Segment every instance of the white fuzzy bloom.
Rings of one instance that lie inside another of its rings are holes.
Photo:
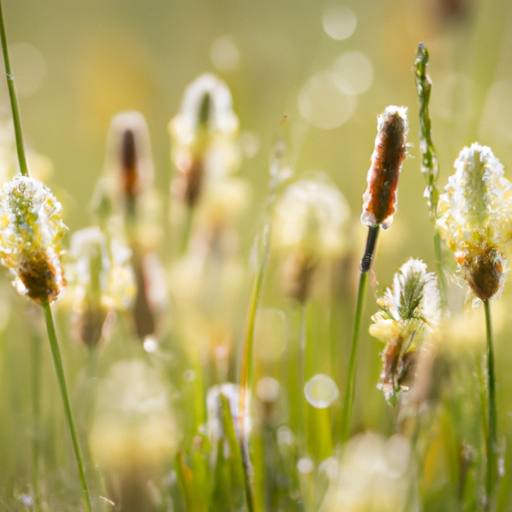
[[[512,241],[512,182],[505,178],[503,166],[489,147],[474,143],[469,147],[463,148],[454,164],[455,173],[450,177],[444,193],[439,198],[439,217],[438,224],[449,248],[453,251],[464,251],[464,245],[477,246],[483,244],[503,248],[509,246]]]
[[[427,267],[421,260],[408,259],[394,276],[392,289],[388,288],[382,298],[376,302],[382,310],[372,317],[373,324],[369,328],[370,334],[386,344],[382,355],[383,369],[378,387],[383,390],[386,400],[394,405],[400,390],[408,388],[404,383],[407,377],[410,365],[415,353],[418,349],[427,333],[432,333],[439,324],[441,314],[440,303],[440,298],[435,275],[427,272]]]
[[[328,459],[322,463],[321,468],[328,476],[330,483],[318,512],[371,512],[395,512],[399,510],[403,510],[407,503],[411,507],[406,510],[416,510],[414,498],[409,502],[412,473],[410,467],[411,447],[406,438],[397,434],[388,439],[374,433],[367,433],[358,435],[350,440],[344,449],[341,461],[334,458]]]
[[[309,256],[332,257],[339,256],[343,251],[345,246],[344,227],[350,215],[349,207],[344,197],[336,187],[325,180],[313,179],[302,179],[288,186],[276,202],[274,211],[273,236],[275,245],[283,250],[288,250],[304,252]]]
[[[439,197],[438,210],[438,225],[449,249],[453,251],[463,277],[480,300],[487,300],[499,296],[503,288],[507,256],[512,240],[512,183],[504,177],[504,168],[489,147],[474,143],[469,147],[464,147],[455,163],[455,173],[450,177],[444,193]]]
[[[130,264],[131,252],[126,245],[115,239],[110,242],[110,247],[105,235],[99,227],[95,226],[75,232],[72,238],[70,254],[73,260],[70,275],[70,282],[74,283],[75,293],[75,309],[80,310],[87,298],[91,298],[104,307],[119,310],[125,310],[129,308],[133,301],[136,289],[135,280]]]

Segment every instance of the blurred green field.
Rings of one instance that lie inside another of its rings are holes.
[[[264,225],[273,231],[256,317],[250,448],[256,511],[279,512],[489,510],[483,500],[485,475],[485,326],[483,308],[473,310],[466,290],[453,275],[456,267],[452,254],[446,251],[450,314],[437,340],[434,362],[425,377],[431,384],[416,413],[408,417],[406,405],[390,408],[378,387],[383,345],[368,334],[371,316],[377,312],[376,298],[381,296],[407,257],[422,258],[434,272],[434,230],[427,213],[418,134],[418,103],[413,66],[418,43],[426,43],[430,53],[432,129],[440,164],[440,190],[445,185],[461,148],[477,140],[491,147],[511,178],[512,154],[512,8],[508,0],[403,0],[319,1],[92,0],[88,2],[18,0],[2,5],[27,144],[37,156],[33,166],[62,203],[64,221],[71,230],[63,243],[70,272],[68,293],[54,307],[60,343],[96,510],[214,512],[247,510],[240,450],[228,409],[235,406],[210,388],[225,383],[240,383],[244,336],[253,283],[263,256]],[[14,293],[6,270],[0,278],[0,511],[80,511],[78,480],[40,310]],[[230,89],[240,130],[226,144],[234,144],[241,157],[233,166],[240,188],[221,190],[210,205],[192,211],[188,246],[181,250],[188,217],[170,187],[178,175],[168,124],[179,112],[185,90],[202,73],[216,74]],[[79,343],[73,318],[78,282],[70,239],[75,231],[100,223],[110,239],[123,232],[140,291],[145,264],[160,285],[152,312],[158,327],[141,335],[134,327],[134,310],[110,305],[108,342],[90,350]],[[359,221],[378,115],[390,104],[409,108],[408,153],[400,179],[397,213],[392,227],[380,234],[363,315],[350,449],[340,447],[341,416],[359,269],[367,230]],[[281,142],[286,156],[273,161],[292,176],[277,187],[277,203],[287,185],[305,176],[340,188],[351,214],[343,228],[343,249],[319,263],[307,301],[291,299],[285,260],[289,254],[276,235],[278,215],[269,205],[269,164]],[[123,209],[115,173],[120,157],[108,129],[115,114],[134,110],[144,115],[149,131],[155,179],[134,221]],[[510,283],[492,305],[496,355],[498,430],[503,457],[503,476],[495,510],[512,510],[511,406],[510,340]],[[9,98],[5,81],[0,79],[0,179],[10,178],[13,172]],[[302,395],[303,385],[319,373],[329,375],[335,387],[328,408],[313,407]],[[99,180],[106,175],[110,181],[103,191],[120,223],[98,215]],[[42,506],[35,501],[34,464],[38,467]],[[141,263],[149,254],[160,263]],[[41,452],[34,463],[34,439]]]

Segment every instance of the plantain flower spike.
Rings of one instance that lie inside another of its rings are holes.
[[[489,147],[474,143],[469,147],[463,148],[454,164],[455,173],[450,177],[444,193],[440,196],[438,208],[439,216],[438,223],[441,233],[449,249],[453,252],[462,276],[479,299],[487,300],[499,295],[503,287],[506,262],[506,253],[512,241],[512,183],[504,177],[504,168]]]
[[[333,184],[319,175],[319,178],[310,177],[301,179],[288,186],[277,200],[274,209],[273,237],[275,246],[287,257],[284,267],[284,281],[288,295],[303,303],[309,295],[312,279],[318,265],[324,260],[331,260],[342,255],[346,246],[344,229],[350,214],[349,207],[343,195]]]
[[[427,272],[426,264],[417,259],[409,259],[401,267],[394,277],[392,289],[388,288],[382,297],[378,299],[377,303],[381,310],[372,317],[373,324],[369,327],[370,334],[386,344],[382,356],[383,367],[378,388],[382,390],[387,401],[392,405],[396,405],[399,393],[408,389],[408,379],[410,375],[410,369],[419,348],[425,337],[432,334],[435,330],[440,320],[440,298],[435,274]]]
[[[17,176],[4,183],[0,197],[0,262],[8,268],[14,277],[13,285],[20,294],[28,297],[42,305],[55,301],[63,294],[65,283],[61,262],[61,249],[60,242],[67,230],[61,218],[62,207],[47,186],[38,180],[25,176]]]
[[[112,188],[116,190],[118,196],[117,201],[123,204],[126,214],[131,216],[135,215],[137,198],[151,187],[153,182],[154,172],[151,154],[149,130],[145,118],[137,111],[127,111],[118,114],[112,119],[108,140],[107,168],[115,184]]]
[[[71,239],[71,255],[73,262],[69,273],[70,277],[70,285],[73,291],[73,319],[74,335],[88,347],[93,348],[97,346],[104,337],[106,321],[112,311],[125,311],[132,305],[136,291],[135,278],[129,263],[131,252],[128,248],[113,240],[109,246],[106,236],[99,227],[95,226],[77,231]]]
[[[169,130],[173,144],[172,159],[179,172],[178,178],[173,184],[173,193],[189,207],[193,208],[200,197],[205,181],[214,180],[230,174],[238,165],[238,155],[234,141],[238,131],[238,119],[233,111],[231,93],[224,82],[212,74],[203,74],[191,83],[186,89],[180,111],[169,123]]]
[[[368,188],[363,196],[363,211],[361,217],[361,222],[368,227],[374,227],[381,226],[385,229],[391,225],[397,206],[397,191],[400,172],[407,153],[406,137],[408,130],[407,107],[388,106],[382,114],[378,116],[377,133],[374,151],[371,158],[371,164],[367,177]]]

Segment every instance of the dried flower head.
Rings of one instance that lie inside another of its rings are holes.
[[[230,91],[223,81],[212,74],[204,74],[191,83],[186,90],[179,114],[170,121],[169,128],[173,144],[172,157],[180,175],[173,185],[173,192],[191,208],[196,204],[206,181],[219,178],[231,173],[236,168],[238,161],[238,153],[234,141],[238,128],[238,119],[232,109],[232,101]]]
[[[63,294],[65,283],[60,259],[61,251],[60,242],[67,229],[61,218],[62,207],[45,184],[33,178],[22,176],[18,176],[4,183],[0,197],[0,256],[2,264],[6,266],[15,277],[13,284],[18,292],[41,304],[54,301]]]
[[[385,229],[391,225],[397,207],[397,191],[399,176],[403,162],[407,154],[406,136],[408,131],[407,111],[406,107],[388,106],[382,114],[378,116],[377,134],[374,151],[371,158],[371,164],[367,177],[368,188],[363,196],[363,211],[360,222],[369,227],[374,227],[380,225]]]
[[[462,275],[479,299],[486,300],[495,296],[502,290],[506,260],[506,253],[512,241],[512,183],[504,177],[504,169],[489,147],[474,143],[469,147],[465,147],[460,153],[454,165],[455,173],[450,177],[444,193],[440,196],[438,208],[439,214],[438,224],[449,249],[453,251]]]
[[[421,260],[408,259],[394,276],[392,288],[386,290],[385,294],[376,302],[382,310],[372,317],[373,323],[370,327],[370,334],[387,344],[382,354],[383,368],[381,375],[381,381],[378,387],[383,390],[386,399],[390,404],[395,405],[399,391],[407,388],[406,378],[415,354],[423,340],[424,335],[428,332],[432,332],[438,325],[440,317],[440,299],[435,274],[427,272],[427,267]]]

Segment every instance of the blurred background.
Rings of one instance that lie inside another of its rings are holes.
[[[445,184],[461,147],[476,140],[491,147],[506,169],[512,168],[512,5],[509,0],[257,0],[90,0],[83,2],[64,0],[4,0],[4,15],[26,138],[37,152],[48,157],[53,170],[48,180],[64,206],[65,223],[74,231],[90,224],[89,206],[98,178],[104,173],[108,127],[113,116],[122,110],[138,110],[145,116],[150,130],[157,188],[168,203],[170,182],[175,172],[171,161],[168,122],[177,114],[186,86],[204,72],[216,72],[232,91],[234,110],[240,120],[240,141],[243,157],[240,173],[253,186],[252,203],[241,234],[245,258],[258,230],[267,196],[269,154],[283,128],[280,123],[285,116],[290,160],[296,175],[321,169],[341,188],[352,210],[352,256],[359,259],[367,230],[358,222],[369,163],[374,144],[377,116],[390,104],[409,107],[409,158],[405,161],[399,191],[399,204],[393,227],[380,237],[363,332],[376,308],[372,295],[390,284],[394,271],[410,256],[423,258],[433,270],[433,233],[423,195],[425,184],[420,172],[416,91],[413,68],[418,42],[425,42],[430,52],[429,73],[433,81],[431,112],[434,139],[439,155],[441,188]],[[376,386],[381,345],[372,340],[363,351],[362,377],[372,391],[359,406],[360,424],[391,433],[393,419]],[[506,397],[508,370],[512,357],[505,343],[509,335],[503,328],[511,287],[509,283],[496,320],[498,373],[503,378],[499,396],[502,434],[511,430]],[[0,115],[11,118],[5,81],[0,79]],[[453,333],[471,324],[463,322],[453,326]],[[483,338],[479,338],[476,354],[483,353]],[[483,314],[478,310],[478,328],[483,327]],[[165,260],[165,246],[159,251]]]
[[[296,173],[317,168],[326,171],[345,193],[357,218],[375,133],[376,117],[388,104],[406,105],[410,110],[410,159],[406,162],[399,196],[400,208],[410,212],[406,220],[397,215],[394,242],[407,239],[407,252],[412,239],[420,256],[426,256],[422,234],[428,223],[421,200],[423,182],[418,170],[417,105],[412,67],[418,42],[425,42],[431,53],[430,73],[433,81],[432,110],[434,137],[440,157],[443,184],[462,145],[477,140],[492,147],[505,166],[512,164],[510,116],[512,105],[511,11],[507,0],[445,0],[325,1],[285,0],[275,1],[122,0],[93,0],[86,2],[20,0],[5,2],[4,9],[26,136],[37,151],[49,157],[54,166],[53,182],[66,194],[66,222],[73,230],[88,223],[83,212],[104,165],[107,128],[113,115],[128,108],[141,111],[149,123],[158,184],[165,192],[171,176],[167,122],[177,113],[185,86],[205,70],[218,73],[231,88],[247,152],[242,171],[263,195],[267,181],[268,156],[283,116],[287,115]],[[7,93],[4,81],[0,81],[0,107],[8,113]],[[382,236],[382,245],[391,243],[390,239]]]

